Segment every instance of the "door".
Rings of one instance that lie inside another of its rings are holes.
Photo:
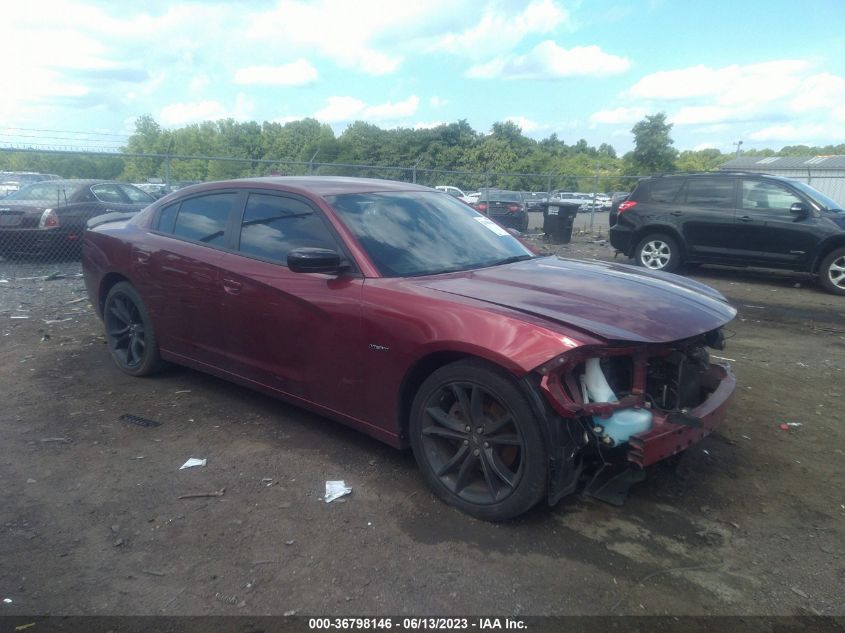
[[[241,221],[237,251],[224,254],[221,264],[222,276],[220,280],[226,333],[224,340],[227,371],[287,394],[356,416],[362,410],[360,392],[363,387],[360,377],[362,276],[353,272],[340,274],[294,273],[286,266],[288,252],[298,247],[322,247],[344,253],[342,245],[318,208],[301,197],[254,191],[249,193]]]
[[[743,238],[742,242],[745,257],[759,262],[763,265],[801,269],[808,267],[819,239],[814,229],[818,221],[810,204],[795,192],[780,183],[751,179],[742,179],[740,207],[737,213],[737,219]],[[797,203],[804,204],[808,213],[802,216],[791,213],[790,208]]]
[[[134,245],[132,253],[132,265],[139,289],[150,311],[162,350],[202,363],[216,366],[223,362],[220,343],[225,337],[222,320],[220,278],[220,265],[228,238],[227,227],[233,220],[243,197],[238,192],[221,192],[187,198],[161,209],[145,242]]]
[[[733,256],[741,247],[740,240],[735,224],[736,179],[728,177],[696,177],[688,178],[669,212],[670,220],[683,236],[689,255],[701,258],[721,258]]]

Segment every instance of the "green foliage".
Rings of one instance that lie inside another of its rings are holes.
[[[721,165],[733,158],[732,154],[724,154],[717,149],[703,149],[705,150],[692,151],[688,150],[680,153],[676,163],[678,171],[689,172],[714,171]]]
[[[134,182],[160,180],[211,180],[266,175],[326,174],[413,180],[426,185],[449,184],[468,190],[489,186],[535,191],[556,190],[612,192],[630,190],[638,176],[675,171],[709,171],[734,157],[714,149],[676,152],[670,134],[672,126],[663,112],[645,117],[633,127],[635,149],[620,158],[612,146],[604,142],[596,148],[582,138],[570,145],[555,134],[538,141],[524,135],[513,121],[494,122],[488,135],[475,131],[465,119],[427,129],[396,128],[386,129],[358,120],[336,136],[330,126],[311,118],[288,122],[241,122],[230,119],[203,122],[165,130],[149,114],[138,118],[124,151],[138,156],[126,158],[80,154],[0,152],[0,170],[45,172],[68,177],[118,178]],[[845,154],[845,144],[821,147],[787,146],[779,150],[745,150],[748,156]]]
[[[661,112],[654,115],[648,115],[634,126],[631,131],[634,135],[634,141],[635,149],[626,156],[631,173],[638,174],[646,174],[663,173],[675,171],[676,167],[675,161],[678,154],[677,150],[673,147],[673,141],[670,136],[672,124],[666,122],[666,114]]]

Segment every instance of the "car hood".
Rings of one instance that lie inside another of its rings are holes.
[[[513,264],[420,280],[420,284],[427,288],[493,304],[554,321],[611,340],[651,343],[665,343],[697,335],[718,328],[734,318],[736,311],[719,292],[703,284],[676,275],[654,272],[626,265],[544,257]]]

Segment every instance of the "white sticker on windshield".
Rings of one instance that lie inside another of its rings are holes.
[[[509,234],[505,229],[495,222],[486,217],[481,216],[477,216],[473,218],[489,230],[499,236],[508,236]]]

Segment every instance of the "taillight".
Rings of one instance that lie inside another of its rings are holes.
[[[512,213],[518,212],[520,209],[521,208],[517,205],[509,205],[507,208],[508,211]]]
[[[485,212],[487,209],[487,204],[485,203],[479,203],[476,205],[476,209],[480,212]]]
[[[59,226],[59,219],[55,212],[51,209],[45,209],[42,214],[39,221],[39,225],[38,225],[40,229],[46,229],[55,228]]]
[[[618,207],[618,213],[621,214],[637,205],[637,201],[623,201]]]

